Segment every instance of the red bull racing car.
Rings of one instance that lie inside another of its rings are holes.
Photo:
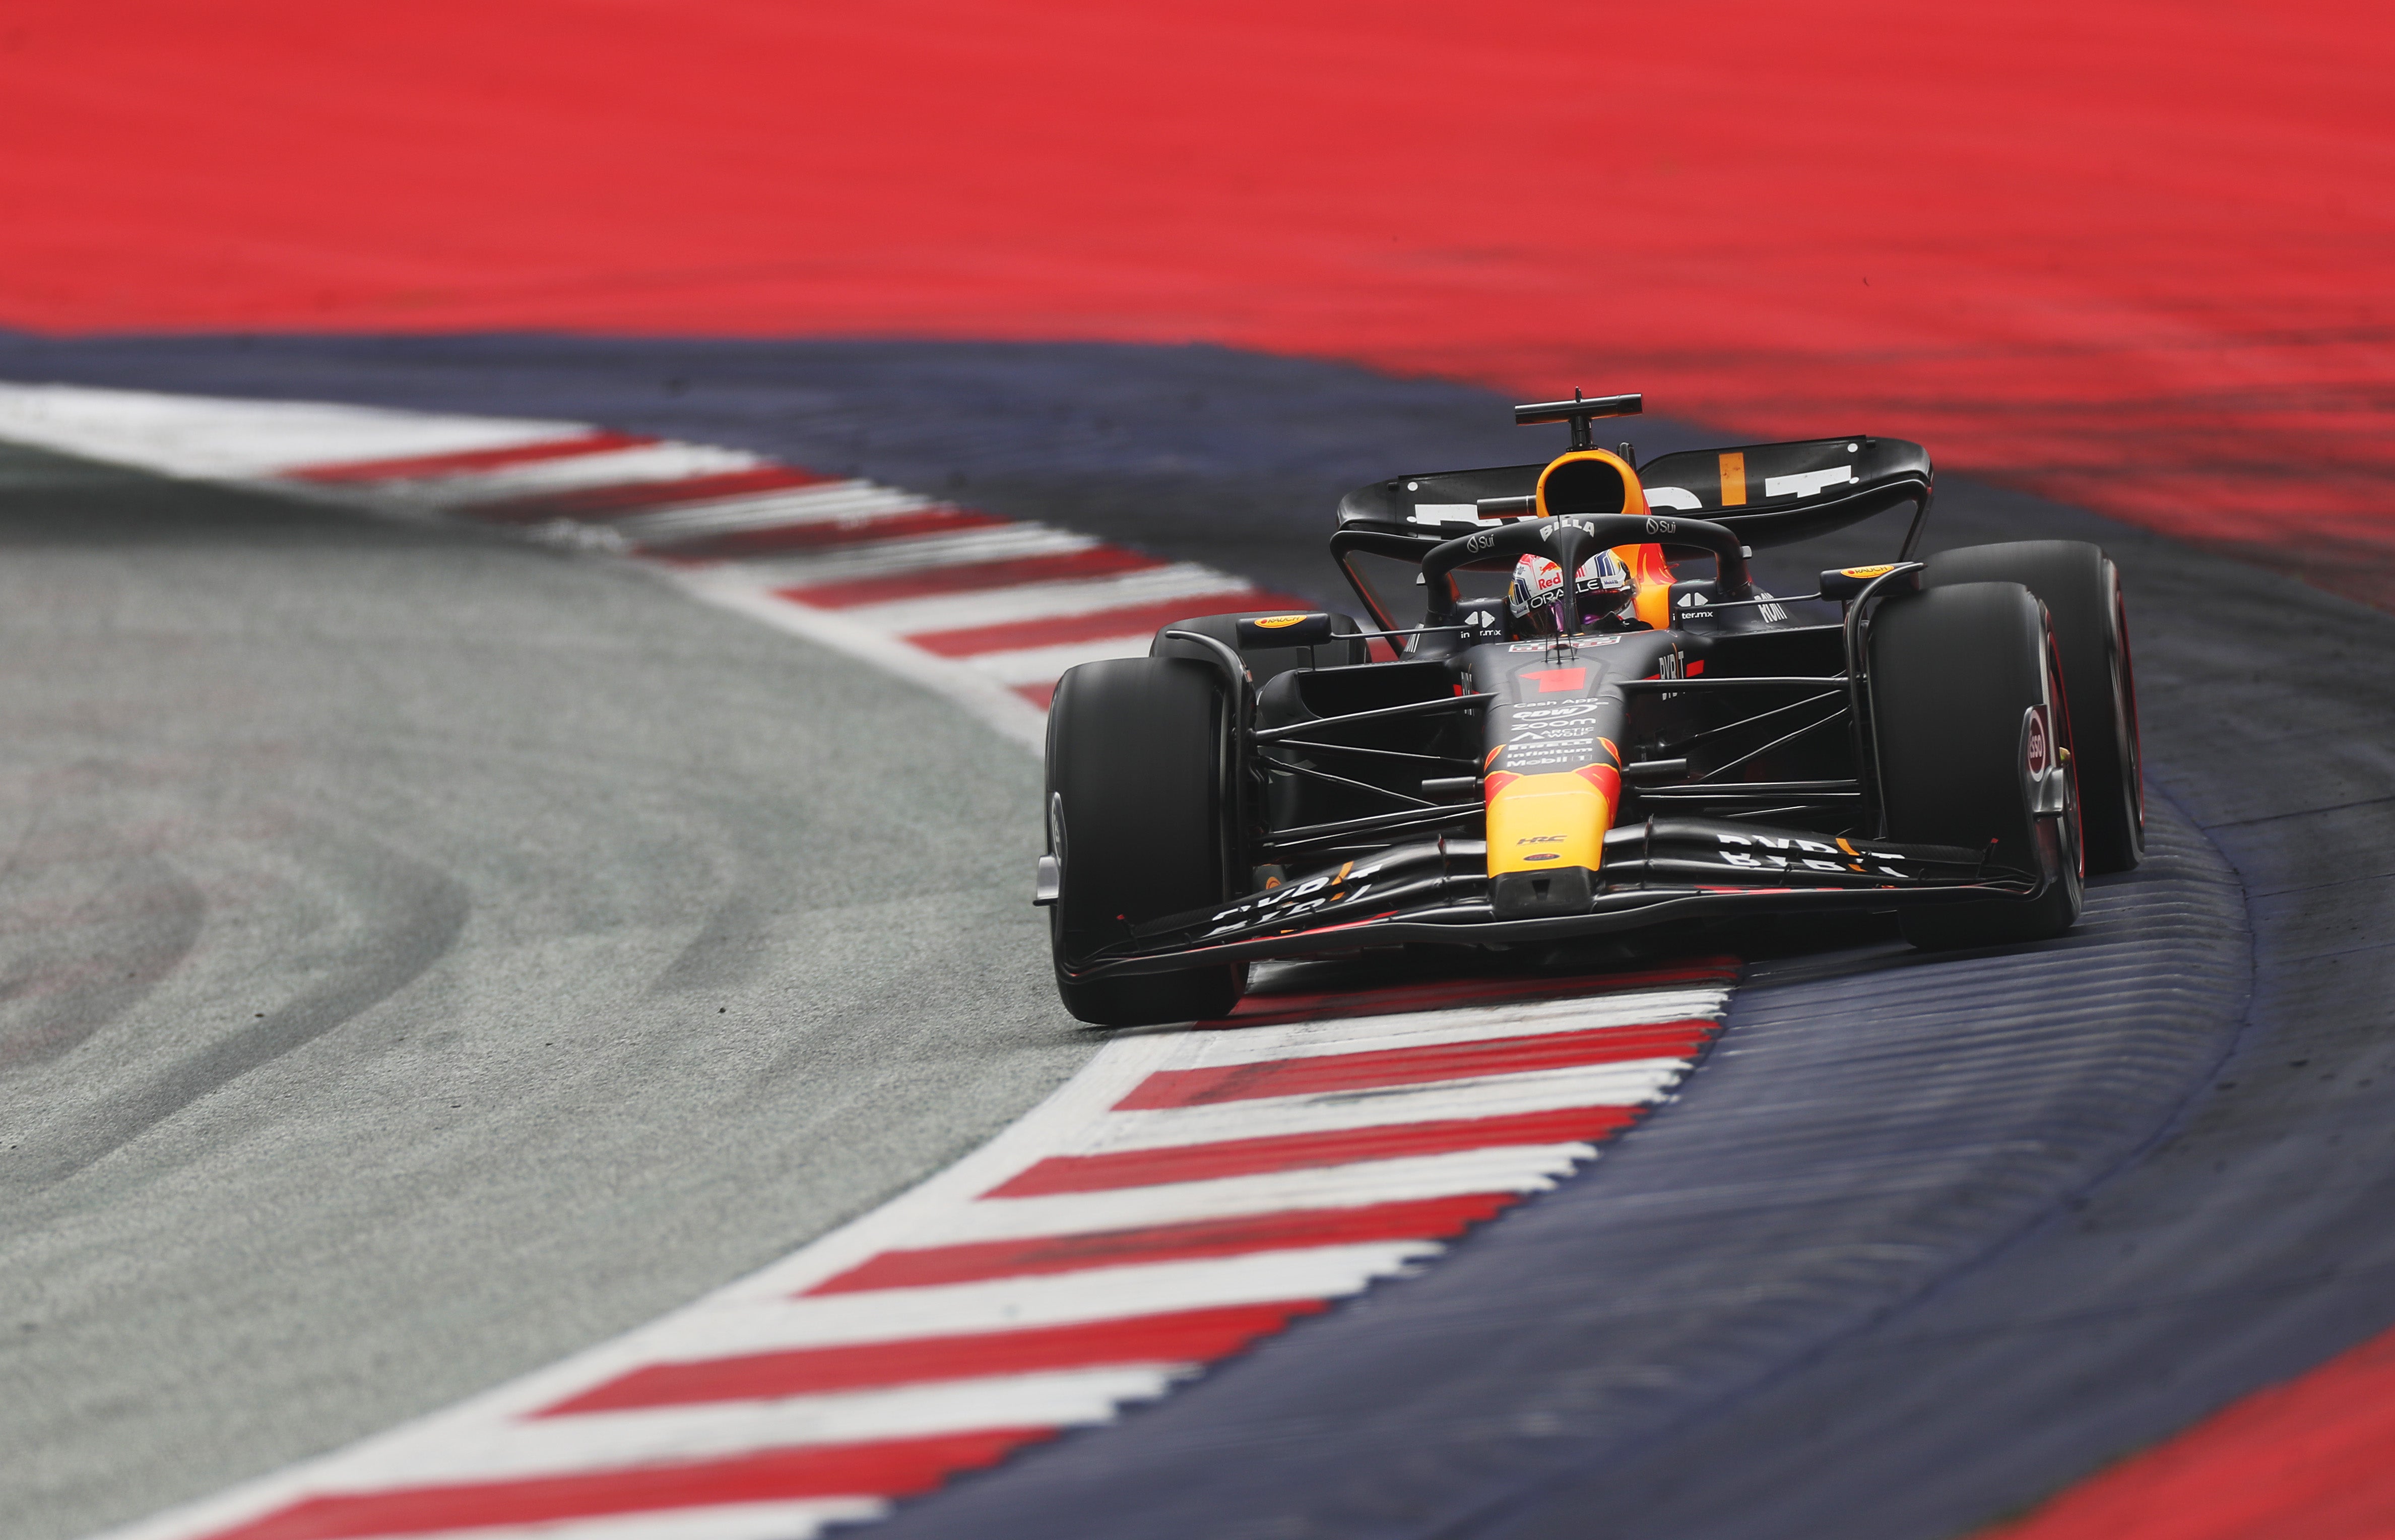
[[[1645,462],[1593,445],[1593,419],[1639,411],[1638,396],[1518,406],[1517,421],[1568,423],[1572,446],[1546,463],[1392,477],[1347,495],[1330,543],[1370,624],[1339,613],[1211,615],[1163,627],[1147,657],[1083,664],[1064,676],[1051,710],[1039,902],[1050,907],[1055,975],[1067,1010],[1092,1024],[1131,1025],[1221,1016],[1239,999],[1251,961],[1406,946],[1529,949],[1647,927],[1755,914],[1889,911],[1914,945],[1939,949],[2051,938],[2077,922],[2084,875],[2133,868],[2142,850],[2143,809],[2133,677],[2119,574],[2100,548],[2081,542],[2019,541],[1914,556],[1933,498],[1931,461],[1919,445],[1862,435],[1669,454]],[[1893,561],[1821,572],[1815,593],[1775,598],[1749,572],[1754,553],[1910,510]]]

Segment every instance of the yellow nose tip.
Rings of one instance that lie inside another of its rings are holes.
[[[1599,866],[1604,835],[1610,827],[1616,801],[1583,773],[1563,772],[1514,777],[1491,791],[1488,803],[1488,870],[1492,877],[1512,871],[1533,871],[1545,867],[1581,867],[1594,870]]]

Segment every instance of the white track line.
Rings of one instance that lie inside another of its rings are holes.
[[[1646,1106],[1661,1099],[1689,1069],[1687,1059],[1657,1058],[1612,1064],[1353,1092],[1250,1100],[1191,1108],[1118,1111],[1096,1122],[1070,1153],[1105,1153],[1251,1138],[1340,1133],[1451,1119],[1489,1118],[1583,1108]]]
[[[695,598],[847,655],[941,695],[1005,737],[1037,751],[1044,747],[1046,713],[1007,687],[1007,681],[992,678],[907,644],[901,639],[852,623],[841,613],[792,604],[772,591],[733,574],[700,567],[668,575]]]
[[[1676,988],[1621,996],[1544,1001],[1378,1016],[1366,1021],[1334,1019],[1245,1029],[1209,1034],[1192,1060],[1193,1065],[1210,1067],[1397,1049],[1425,1048],[1488,1040],[1491,1036],[1529,1037],[1601,1029],[1625,1029],[1703,1017],[1718,1004],[1718,990]]]
[[[844,480],[811,486],[676,505],[612,521],[612,526],[629,542],[654,544],[768,529],[835,523],[864,523],[954,505],[861,480]]]
[[[842,613],[854,622],[900,634],[953,630],[1089,613],[1176,598],[1197,599],[1223,591],[1224,575],[1199,564],[1184,563],[1108,577],[1028,583],[1008,588],[937,595],[843,608]]]
[[[1223,1178],[1051,1196],[982,1199],[952,1216],[942,1244],[1105,1231],[1260,1215],[1337,1209],[1413,1200],[1485,1193],[1523,1194],[1549,1190],[1557,1179],[1597,1153],[1590,1144],[1561,1143],[1533,1146],[1516,1145]]]
[[[1098,547],[1097,539],[1033,524],[1013,524],[959,533],[888,540],[811,557],[734,558],[714,564],[728,578],[765,591],[853,581],[881,576],[1024,557],[1074,553]]]
[[[755,469],[768,463],[761,457],[743,451],[669,442],[537,461],[498,470],[388,480],[372,484],[373,494],[416,507],[450,510],[518,498],[600,488],[670,483],[696,477]]]
[[[1439,1052],[1507,1040],[1516,1055],[1565,1033],[1719,1019],[1727,984],[1637,987],[1588,998],[1414,1010],[1260,1028],[1131,1033],[1111,1040],[1070,1082],[983,1148],[858,1220],[661,1320],[389,1433],[115,1533],[129,1540],[311,1533],[328,1511],[348,1536],[543,1540],[787,1540],[888,1510],[864,1471],[915,1491],[959,1465],[981,1464],[1029,1433],[1107,1420],[1281,1320],[1422,1266],[1460,1227],[1555,1183],[1599,1150],[1555,1133],[1609,1127],[1665,1095],[1691,1066],[1679,1055],[1500,1073],[1513,1060]],[[1250,585],[1193,564],[910,598],[905,575],[948,564],[1102,550],[1089,538],[1019,523],[910,536],[946,503],[855,479],[678,504],[676,485],[727,472],[783,470],[748,452],[602,435],[591,426],[0,384],[0,434],[84,455],[407,517],[564,490],[604,491],[607,511],[559,517],[547,536],[630,553],[694,595],[923,684],[1026,746],[1039,744],[1045,716],[1012,686],[1044,687],[1074,662],[1145,651],[1148,632],[945,657],[908,637],[1084,617],[1186,599],[1193,614],[1267,603]],[[1184,1171],[1136,1164],[1141,1184],[1045,1193],[995,1191],[1053,1158],[1185,1149]],[[1120,1110],[1144,1084],[1180,1094],[1259,1065],[1285,1070],[1260,1087],[1365,1073],[1347,1089]],[[734,1485],[707,1502],[709,1462],[760,1461],[797,1472],[786,1501]],[[769,548],[782,531],[794,549],[722,562],[642,558],[642,548],[730,535]],[[865,606],[810,605],[784,591],[876,581],[891,594]],[[1466,1119],[1584,1112],[1515,1143],[1497,1125],[1480,1144]],[[1377,1086],[1390,1061],[1337,1061],[1394,1051],[1403,1069],[1449,1079]],[[1241,1141],[1350,1134],[1365,1140],[1299,1148]],[[1403,1153],[1408,1129],[1432,1122],[1423,1150]],[[843,545],[807,551],[831,524]],[[523,450],[446,466],[424,460]]]
[[[769,1401],[734,1401],[511,1421],[486,1427],[472,1442],[430,1441],[388,1448],[380,1459],[351,1466],[338,1490],[359,1491],[580,1473],[748,1454],[1009,1427],[1065,1427],[1110,1421],[1120,1405],[1157,1399],[1196,1366],[1178,1363],[1015,1374]]]
[[[1435,1242],[1399,1241],[1252,1253],[1209,1260],[1163,1263],[924,1288],[727,1304],[680,1321],[668,1350],[639,1358],[639,1362],[672,1362],[799,1348],[902,1341],[910,1338],[1109,1321],[1200,1308],[1338,1299],[1361,1292],[1377,1280],[1401,1275],[1442,1249]]]
[[[399,412],[309,402],[253,401],[67,386],[0,384],[0,439],[39,445],[107,462],[131,464],[174,476],[233,480],[270,476],[299,463],[382,459],[503,448],[580,436],[589,431],[578,423]]]

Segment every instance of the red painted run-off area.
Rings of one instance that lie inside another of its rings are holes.
[[[854,7],[746,0],[430,0],[398,7],[292,1],[17,0],[0,32],[0,323],[43,329],[575,330],[643,333],[1205,339],[1480,379],[1517,392],[1643,388],[1657,408],[1757,436],[1863,430],[1918,438],[1960,467],[2269,559],[2351,591],[2395,603],[2389,255],[2395,247],[2395,8],[2363,0],[1936,6],[1879,0],[1519,5],[893,1]]]
[[[2395,1334],[2390,1333],[2294,1383],[2252,1396],[2162,1447],[2123,1464],[2068,1493],[2017,1525],[1990,1532],[1981,1540],[2382,1540],[2395,1533]]]

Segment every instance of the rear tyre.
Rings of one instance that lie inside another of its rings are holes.
[[[1987,581],[2019,583],[2044,601],[2049,614],[2068,701],[2089,873],[2102,874],[2133,870],[2142,856],[2144,815],[2138,724],[2125,609],[2116,565],[2097,545],[2073,541],[2025,541],[1958,549],[1929,558],[1925,587]]]
[[[2033,815],[2023,768],[2025,718],[2042,706],[2054,738],[2068,746],[2068,718],[2058,710],[2058,670],[2040,603],[2018,583],[1952,585],[1888,601],[1873,616],[1870,644],[1872,708],[1889,839],[1987,851],[1989,866],[2048,878],[2046,889],[2035,901],[1992,900],[1907,908],[1899,916],[1903,936],[1918,948],[1938,949],[2040,940],[2061,935],[2076,923],[2082,903],[2080,836],[2074,814],[2041,819]]]
[[[1199,662],[1154,657],[1105,660],[1077,667],[1060,681],[1050,711],[1046,783],[1050,852],[1058,858],[1062,883],[1052,911],[1052,944],[1060,995],[1066,1009],[1082,1022],[1120,1027],[1219,1017],[1233,1008],[1244,988],[1246,966],[1219,964],[1159,974],[1075,980],[1069,968],[1105,946],[1126,940],[1132,925],[1218,903],[1231,896],[1237,853],[1227,797],[1229,709],[1221,670]]]

